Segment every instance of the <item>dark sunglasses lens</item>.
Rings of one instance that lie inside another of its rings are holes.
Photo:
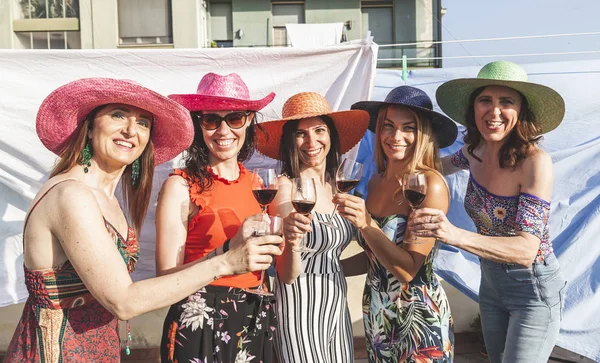
[[[208,130],[212,130],[218,128],[218,126],[220,126],[221,117],[215,114],[203,114],[201,117],[201,126],[206,129]]]
[[[235,112],[237,113],[231,113],[227,115],[226,115],[225,119],[230,128],[232,128],[236,129],[241,128],[244,124],[246,120],[246,118],[245,114],[240,112]]]

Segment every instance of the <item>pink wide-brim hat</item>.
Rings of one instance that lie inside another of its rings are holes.
[[[190,146],[193,140],[194,134],[193,124],[188,110],[172,100],[138,84],[133,81],[104,78],[84,78],[61,86],[48,95],[41,105],[37,114],[36,127],[37,134],[44,146],[54,153],[59,155],[82,122],[91,111],[100,106],[108,104],[122,104],[134,106],[149,112],[153,115],[151,130],[151,136],[154,146],[155,166],[172,159]]]
[[[233,73],[223,76],[211,72],[206,74],[201,80],[198,86],[196,94],[174,94],[167,96],[191,111],[259,111],[269,104],[275,98],[275,93],[271,92],[265,97],[259,100],[251,100],[249,90],[246,84],[238,74]]]

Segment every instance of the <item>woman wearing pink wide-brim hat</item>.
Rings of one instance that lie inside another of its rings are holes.
[[[194,265],[168,276],[133,282],[130,277],[139,257],[137,235],[141,229],[150,199],[154,166],[175,157],[193,142],[193,127],[188,111],[177,103],[132,81],[103,78],[89,78],[71,82],[56,89],[44,100],[38,111],[36,129],[41,142],[60,158],[36,197],[26,217],[23,235],[25,279],[29,294],[22,316],[9,346],[5,362],[120,362],[119,321],[172,304],[207,284],[217,276],[253,270],[246,261],[259,256],[247,253],[249,248],[232,248],[228,254]],[[114,194],[118,183],[121,184],[129,219],[125,215]],[[128,354],[130,334],[125,348]]]
[[[271,254],[280,255],[281,237],[269,236],[251,237],[259,228],[250,226],[247,221],[251,219],[268,221],[252,192],[252,174],[241,163],[253,152],[257,112],[269,104],[275,96],[273,92],[259,99],[252,98],[247,86],[238,74],[223,75],[208,73],[201,80],[195,93],[168,96],[189,109],[194,123],[194,141],[184,154],[184,162],[181,169],[176,169],[163,185],[157,207],[157,229],[156,268],[158,274],[169,275],[197,261],[218,256],[240,244],[249,245],[264,255],[253,260],[252,266],[267,270],[272,260]],[[248,362],[270,362],[273,349],[273,331],[276,326],[271,299],[247,292],[259,288],[261,272],[217,277],[210,284],[171,306],[164,322],[161,346],[162,362]]]

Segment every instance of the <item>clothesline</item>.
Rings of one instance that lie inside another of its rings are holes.
[[[465,40],[453,40],[431,41],[422,41],[409,43],[387,44],[379,45],[380,48],[410,46],[428,44],[439,44],[460,43],[473,42],[490,41],[511,40],[524,39],[547,38],[560,37],[577,36],[600,35],[600,32],[584,32],[582,33],[571,33],[553,34],[541,35],[519,36],[508,37],[490,38],[467,39]]]
[[[424,60],[433,60],[456,59],[462,59],[485,58],[499,58],[514,57],[537,56],[548,56],[563,55],[600,54],[600,50],[593,50],[591,51],[584,51],[562,52],[540,53],[530,53],[514,54],[492,55],[480,55],[458,56],[429,57],[416,57],[406,58],[407,61]],[[402,61],[402,58],[381,58],[376,61]]]

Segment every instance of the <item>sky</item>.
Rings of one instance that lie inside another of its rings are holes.
[[[600,32],[600,0],[479,0],[442,0],[442,6],[448,11],[442,18],[442,40],[492,38],[519,36],[593,32]],[[443,44],[442,56],[492,55],[519,54],[600,50],[600,34],[592,35],[534,39],[491,41],[456,44]],[[483,65],[493,60],[503,59],[521,63],[529,63],[563,61],[590,59],[600,59],[600,53],[585,55],[565,55],[499,58],[459,59],[443,59],[443,67],[470,66]]]

